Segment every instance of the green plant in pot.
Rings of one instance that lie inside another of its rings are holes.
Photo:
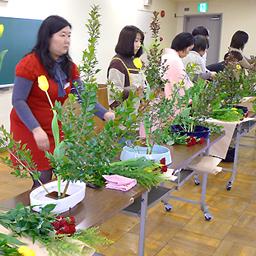
[[[171,163],[171,158],[169,149],[165,147],[156,144],[157,140],[156,133],[164,128],[175,111],[174,103],[174,99],[166,99],[164,95],[164,86],[166,81],[163,77],[167,67],[161,61],[161,57],[164,49],[161,49],[159,31],[160,31],[159,12],[153,12],[152,22],[150,24],[150,29],[152,33],[152,42],[149,49],[145,48],[147,55],[147,61],[145,67],[141,69],[144,73],[147,84],[144,92],[144,96],[140,101],[140,105],[138,111],[137,120],[138,126],[143,124],[144,130],[144,138],[139,137],[137,141],[133,142],[134,145],[130,145],[124,148],[121,157],[121,159],[136,157],[143,155],[150,159],[150,158],[158,161],[163,158],[166,158],[167,164]]]
[[[240,110],[239,104],[244,97],[251,96],[255,96],[256,91],[255,90],[256,76],[256,72],[253,70],[247,70],[243,68],[236,62],[228,62],[223,71],[218,73],[215,78],[213,84],[211,91],[214,95],[219,95],[212,102],[212,112],[211,117],[224,121],[238,121],[242,119],[244,115],[243,111]]]
[[[179,144],[186,144],[190,145],[191,138],[195,142],[203,143],[205,138],[206,140],[209,136],[211,130],[218,133],[221,132],[221,127],[217,127],[217,126],[205,121],[209,117],[212,112],[212,108],[211,103],[215,96],[208,92],[212,85],[211,82],[206,81],[199,78],[194,84],[194,86],[185,90],[185,94],[179,97],[177,104],[178,109],[177,114],[173,120],[171,125],[170,134],[174,136],[174,141]],[[174,88],[179,87],[177,84]]]

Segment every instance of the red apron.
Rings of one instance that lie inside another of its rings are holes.
[[[71,90],[71,82],[79,77],[77,67],[73,63],[72,72],[72,76],[68,86],[65,90],[67,94],[63,97],[58,97],[58,85],[53,79],[49,78],[46,71],[34,53],[33,53],[26,56],[17,64],[16,69],[16,76],[22,77],[27,79],[33,81],[33,85],[27,100],[27,103],[35,117],[44,131],[47,133],[50,143],[50,148],[49,152],[53,152],[55,147],[54,140],[51,128],[51,122],[53,117],[53,113],[49,102],[45,92],[41,90],[38,86],[37,78],[41,75],[45,75],[48,79],[49,85],[48,93],[50,97],[53,104],[54,104],[56,100],[63,104]],[[10,118],[11,128],[11,132],[15,141],[19,141],[23,144],[27,144],[27,148],[31,150],[33,160],[36,164],[39,171],[52,169],[48,160],[45,156],[45,152],[40,150],[37,146],[32,133],[24,124],[20,119],[17,114],[14,107],[11,112]]]

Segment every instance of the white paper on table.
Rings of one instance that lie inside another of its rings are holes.
[[[253,111],[253,101],[254,99],[255,101],[256,97],[250,96],[252,97],[244,97],[241,101],[241,103],[239,103],[239,107],[240,105],[248,108],[248,111]]]
[[[219,172],[223,169],[222,168],[217,166],[221,161],[222,159],[216,157],[210,156],[198,156],[200,157],[196,157],[187,167],[198,172],[209,173],[210,173],[214,174]]]
[[[175,181],[177,178],[177,176],[173,175],[174,169],[172,169],[168,168],[167,171],[162,174],[165,178],[166,179],[171,181]]]
[[[222,121],[215,119],[214,119],[210,118],[212,119],[207,119],[206,122],[213,123],[217,125],[223,126],[224,132],[225,130],[225,135],[218,141],[211,146],[209,150],[209,155],[215,156],[220,158],[225,159],[226,156],[232,139],[233,137],[234,132],[237,125],[243,123],[243,122],[247,122],[251,120],[255,120],[255,118],[244,118],[243,120],[234,122],[230,122]]]

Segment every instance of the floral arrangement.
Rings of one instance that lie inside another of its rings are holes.
[[[160,166],[156,166],[153,161],[147,160],[142,161],[138,160],[131,164],[130,162],[114,163],[124,144],[124,141],[133,138],[137,128],[134,101],[136,97],[132,95],[115,110],[116,119],[106,123],[104,128],[100,133],[96,134],[94,127],[94,111],[96,100],[96,94],[98,86],[95,76],[99,70],[96,67],[97,62],[95,50],[99,36],[99,6],[93,6],[90,13],[87,27],[90,35],[88,48],[83,52],[83,60],[80,68],[82,84],[82,88],[77,87],[81,98],[80,113],[76,113],[75,108],[76,97],[70,94],[68,103],[64,108],[57,101],[53,107],[48,96],[48,83],[45,77],[38,77],[39,87],[46,93],[53,110],[52,130],[54,135],[55,145],[55,149],[53,153],[46,153],[58,179],[58,196],[65,196],[66,189],[60,194],[60,180],[67,181],[67,187],[69,182],[82,181],[100,187],[104,185],[105,181],[102,175],[115,174],[120,174],[122,168],[125,168],[127,172],[123,172],[124,177],[128,175],[131,178],[136,178],[138,183],[147,187],[156,186],[163,178],[160,171]],[[30,153],[26,146],[22,146],[17,142],[13,141],[12,137],[2,126],[1,130],[5,136],[0,139],[0,144],[5,145],[7,150],[17,157],[19,164],[14,166],[8,157],[1,159],[14,170],[13,172],[16,176],[23,177],[33,174],[34,179],[37,174],[35,164],[31,161]],[[60,142],[58,122],[61,122],[64,139]]]
[[[37,253],[18,240],[14,237],[25,237],[30,238],[33,242],[37,241],[46,248],[50,256],[66,255],[68,256],[72,255],[81,256],[91,255],[95,250],[91,248],[93,247],[110,243],[110,241],[100,235],[97,228],[92,228],[85,230],[76,230],[75,221],[74,216],[67,217],[54,215],[51,211],[54,209],[55,205],[48,205],[44,207],[40,213],[34,213],[31,207],[25,207],[21,204],[18,204],[15,208],[0,214],[0,224],[12,232],[12,236],[0,236],[0,242],[2,238],[5,243],[5,250],[9,251],[12,250],[13,254],[0,254],[3,255],[14,256],[18,255],[29,256],[33,256]]]
[[[151,154],[153,145],[159,141],[158,136],[161,132],[168,124],[173,116],[175,112],[175,98],[170,99],[166,99],[164,95],[164,86],[167,81],[163,77],[168,67],[167,67],[162,63],[161,58],[163,51],[160,44],[161,39],[159,35],[160,31],[159,12],[154,11],[153,14],[152,20],[150,24],[150,29],[152,33],[152,43],[149,49],[145,48],[147,55],[147,61],[144,68],[142,66],[142,72],[144,73],[147,84],[143,97],[140,99],[140,103],[137,120],[138,124],[143,123],[145,131],[145,144],[147,147],[148,154]],[[138,144],[143,142],[140,137]]]

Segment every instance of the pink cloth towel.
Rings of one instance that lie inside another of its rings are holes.
[[[129,178],[119,175],[103,175],[103,176],[106,181],[106,188],[118,190],[123,191],[127,191],[134,187],[137,183],[137,181],[138,180]]]

